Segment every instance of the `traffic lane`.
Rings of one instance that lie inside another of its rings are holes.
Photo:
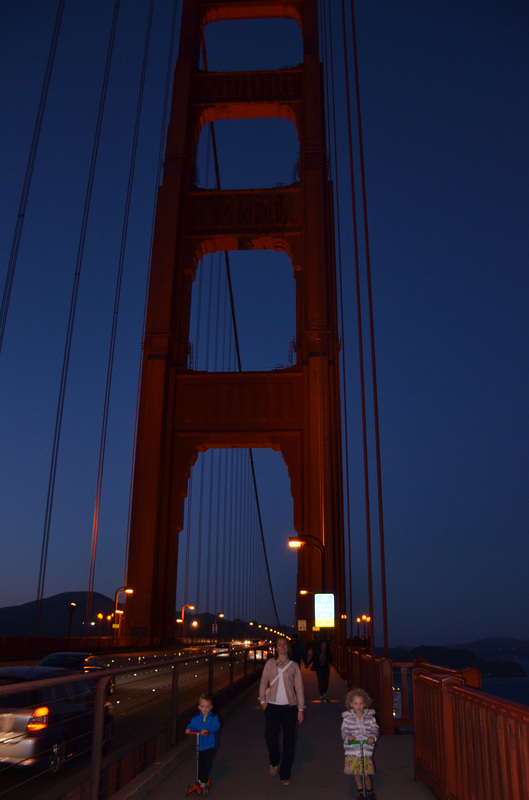
[[[151,669],[116,675],[116,689],[111,701],[114,719],[113,736],[103,763],[108,765],[117,751],[126,749],[137,743],[138,739],[147,740],[170,724],[171,697],[174,667],[170,666],[158,667],[155,659]],[[50,792],[50,778],[31,768],[0,767],[0,797],[4,800],[32,800]],[[209,672],[208,660],[190,658],[178,664],[178,709],[189,709],[192,715],[201,692],[208,690]],[[78,784],[80,774],[89,768],[90,753],[68,761],[64,766],[62,773],[54,779],[50,797],[62,795]],[[230,681],[230,659],[223,659],[219,656],[213,660],[213,677],[214,693],[228,686]],[[234,656],[233,663],[234,681],[244,675],[244,657]],[[126,658],[122,666],[131,666]]]

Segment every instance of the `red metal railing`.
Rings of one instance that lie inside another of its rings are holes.
[[[463,685],[462,678],[431,673],[419,668],[413,674],[415,753],[415,779],[425,781],[433,790],[440,800],[496,800],[500,797],[507,797],[511,800],[526,800],[529,796],[529,707],[504,700]]]
[[[399,729],[414,726],[414,696],[412,692],[412,676],[416,670],[421,669],[423,673],[440,676],[457,678],[467,686],[479,689],[481,685],[480,671],[474,668],[455,670],[428,664],[422,659],[411,661],[395,661],[382,657],[374,657],[364,652],[333,645],[333,657],[336,667],[351,686],[363,687],[373,698],[382,733],[393,734]]]
[[[373,698],[383,733],[393,733],[403,726],[413,726],[415,778],[429,785],[440,800],[497,800],[502,797],[511,800],[529,800],[529,707],[482,693],[480,672],[476,669],[453,670],[429,664],[419,659],[413,662],[397,662],[334,646],[333,655],[336,667],[350,684],[365,688]]]
[[[362,687],[370,694],[374,701],[382,733],[387,734],[395,733],[397,728],[411,725],[411,682],[408,678],[416,662],[395,662],[382,657],[373,657],[360,651],[333,645],[333,657],[336,668],[348,682],[352,686]]]

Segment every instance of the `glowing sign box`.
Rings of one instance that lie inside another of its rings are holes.
[[[314,614],[316,627],[334,627],[335,623],[334,618],[335,611],[334,606],[334,594],[330,593],[315,594],[314,603],[315,603]]]

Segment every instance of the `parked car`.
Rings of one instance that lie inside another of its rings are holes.
[[[77,675],[76,671],[35,666],[0,667],[0,687],[22,684],[15,694],[0,695],[0,763],[20,767],[44,766],[51,775],[57,774],[66,760],[75,755],[91,751],[95,706],[95,691],[92,682],[86,679],[70,684],[54,685],[43,688],[32,688],[32,682],[59,677],[66,674]],[[109,703],[105,703],[105,718],[104,740],[107,745],[112,736],[112,715]]]
[[[38,666],[47,667],[51,667],[83,672],[88,674],[107,669],[107,665],[97,656],[90,653],[68,652],[58,652],[47,655],[39,662]],[[113,694],[115,690],[115,680],[113,676],[108,682],[107,687],[108,694]]]

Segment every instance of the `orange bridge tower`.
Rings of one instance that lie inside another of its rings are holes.
[[[184,0],[179,55],[176,67],[163,181],[159,190],[146,323],[133,492],[127,582],[135,591],[126,602],[125,634],[157,641],[174,636],[178,540],[184,521],[184,507],[190,471],[200,452],[212,448],[271,448],[281,452],[290,476],[295,531],[308,542],[298,555],[298,588],[335,593],[338,639],[346,634],[339,618],[345,610],[344,535],[338,327],[331,182],[328,177],[321,69],[319,57],[317,0]],[[289,254],[296,284],[296,358],[293,367],[266,372],[194,372],[188,365],[191,293],[201,258],[209,252],[260,248],[275,249]],[[289,118],[296,127],[300,145],[299,181],[281,188],[221,191],[197,188],[194,181],[196,153],[200,130],[207,123],[222,119],[274,117]],[[303,62],[294,68],[247,72],[209,72],[198,69],[203,27],[214,21],[275,17],[297,19],[303,39]],[[298,618],[312,619],[308,604],[298,603]]]

